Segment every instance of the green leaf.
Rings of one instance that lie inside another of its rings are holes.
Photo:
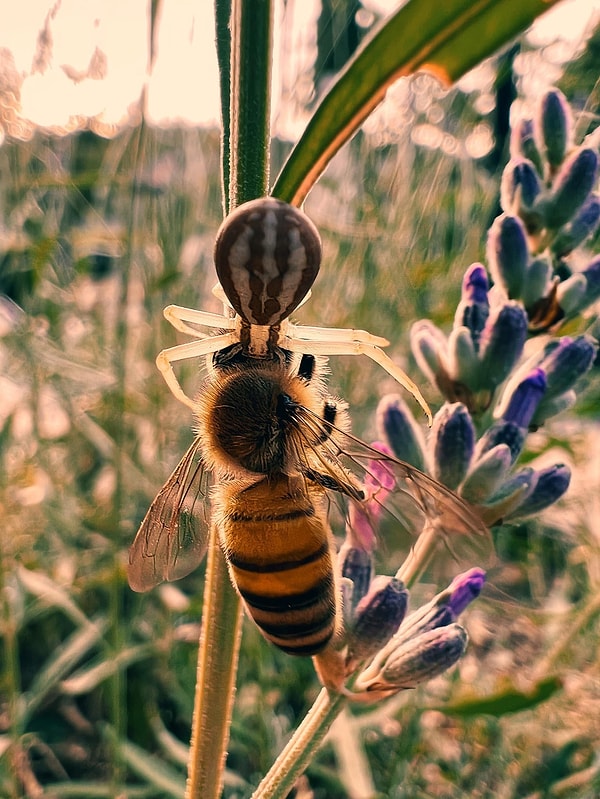
[[[492,695],[479,698],[470,698],[447,705],[438,709],[446,714],[464,717],[475,716],[485,714],[499,717],[508,714],[530,709],[547,700],[558,691],[562,689],[562,679],[554,674],[541,680],[529,691],[525,692],[519,690],[510,684],[504,689]]]
[[[377,27],[346,66],[335,83],[319,105],[290,155],[272,189],[274,196],[296,205],[300,205],[333,156],[352,136],[368,116],[383,99],[389,86],[399,78],[423,69],[434,74],[447,84],[454,82],[470,69],[528,27],[534,20],[559,0],[449,0],[443,3],[433,3],[429,0],[411,0]]]

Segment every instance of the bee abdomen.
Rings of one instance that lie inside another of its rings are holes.
[[[335,604],[333,575],[317,582],[304,592],[280,594],[276,596],[263,593],[259,594],[244,590],[240,584],[239,575],[236,571],[238,589],[253,619],[268,640],[289,654],[303,656],[316,654],[324,648],[331,638],[335,629]]]

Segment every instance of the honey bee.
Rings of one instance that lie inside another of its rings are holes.
[[[195,341],[162,351],[156,361],[173,393],[195,412],[198,435],[151,505],[130,548],[128,574],[131,589],[144,592],[164,580],[177,580],[192,571],[204,557],[211,525],[216,528],[233,583],[264,637],[293,656],[320,653],[336,633],[340,613],[333,536],[328,519],[331,495],[366,509],[366,495],[362,487],[369,460],[384,460],[396,489],[383,491],[385,507],[415,534],[426,520],[440,528],[440,536],[487,539],[488,531],[470,509],[450,491],[414,468],[368,447],[350,434],[347,406],[326,391],[324,354],[365,353],[381,364],[427,407],[418,390],[379,348],[388,342],[366,332],[293,326],[286,317],[306,298],[320,265],[320,239],[312,223],[297,209],[270,197],[244,204],[225,220],[216,238],[215,261],[224,296],[233,310],[225,306],[223,316],[171,306],[164,313],[175,327],[196,337]],[[208,374],[195,401],[187,397],[174,375],[172,362],[206,354]],[[191,325],[225,329],[210,337]]]

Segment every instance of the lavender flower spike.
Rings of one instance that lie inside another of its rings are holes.
[[[529,258],[529,253],[525,228],[521,220],[516,216],[504,214],[497,217],[489,231],[487,243],[487,256],[491,274],[495,282],[502,287],[510,299],[518,299],[522,295]]]
[[[449,606],[452,613],[457,618],[472,601],[478,597],[485,583],[486,576],[485,571],[479,568],[475,567],[459,575],[455,578],[447,589],[450,595],[449,600]]]
[[[461,300],[456,311],[454,321],[454,327],[467,327],[470,331],[475,351],[478,352],[480,336],[489,316],[489,301],[488,296],[489,284],[485,268],[479,263],[474,263],[466,270],[462,283]]]
[[[531,372],[525,379],[520,382],[513,392],[502,415],[503,420],[514,424],[523,429],[527,429],[540,402],[546,390],[547,381],[544,370],[539,367]]]
[[[527,335],[528,320],[525,311],[519,304],[511,301],[502,306],[495,317],[489,320],[482,338],[481,351],[481,378],[487,386],[495,387],[504,381],[521,356]]]
[[[434,453],[433,476],[439,481],[453,490],[457,488],[464,478],[472,458],[475,442],[475,429],[470,415],[466,407],[461,403],[445,403],[435,416],[431,435],[434,443]]]
[[[545,208],[546,225],[550,228],[555,230],[571,220],[588,198],[594,186],[598,170],[598,156],[592,148],[581,148],[572,155],[564,164],[556,179],[552,194]]]
[[[524,517],[541,511],[557,501],[566,491],[570,485],[571,473],[570,468],[563,464],[557,464],[540,471],[537,476],[537,481],[533,490],[520,506],[508,517],[512,519]]]
[[[373,655],[383,647],[397,631],[405,616],[408,600],[408,592],[401,581],[393,577],[377,576],[373,581],[367,594],[361,600],[356,608],[347,637],[348,652],[347,661],[352,662],[362,661]]]
[[[555,88],[547,92],[543,97],[540,105],[539,122],[540,133],[542,138],[547,161],[553,171],[562,164],[566,154],[572,145],[572,117],[570,105],[561,91]]]
[[[424,454],[425,444],[421,430],[410,413],[404,401],[398,394],[385,395],[380,401],[376,413],[376,421],[378,434],[390,448],[396,457],[408,463],[422,471],[425,469],[425,458]]]

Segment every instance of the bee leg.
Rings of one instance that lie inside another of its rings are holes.
[[[185,405],[195,411],[197,407],[197,403],[185,394],[172,368],[172,363],[182,360],[198,357],[212,353],[234,344],[238,339],[236,331],[210,337],[175,346],[161,351],[156,358],[156,364],[169,388],[175,397]]]

